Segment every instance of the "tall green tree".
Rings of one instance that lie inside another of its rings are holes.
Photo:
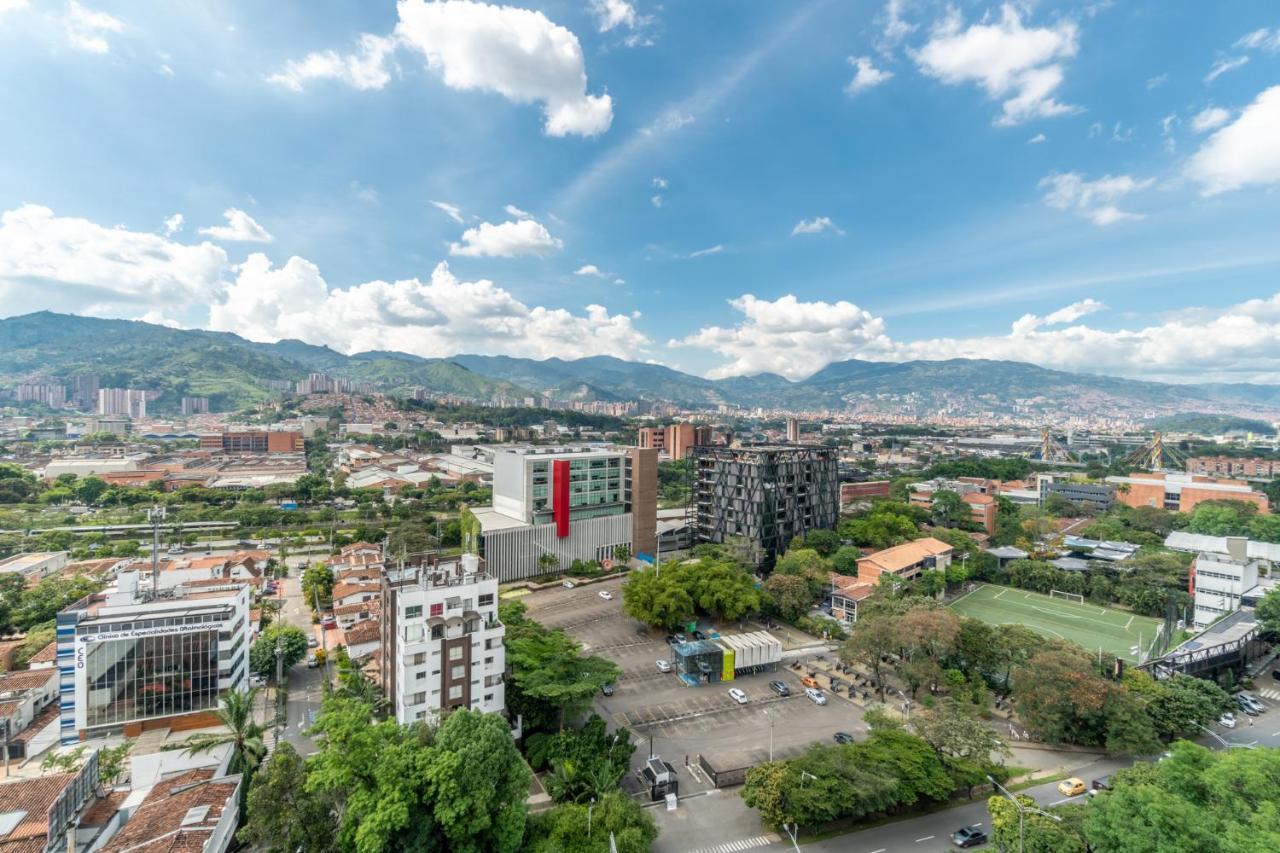
[[[306,657],[308,647],[306,634],[299,627],[275,622],[262,631],[250,646],[249,659],[251,668],[259,674],[274,679],[277,665],[276,658],[277,645],[281,647],[283,654],[283,665],[286,672],[293,666]]]
[[[299,850],[315,853],[325,853],[335,850],[334,820],[330,804],[324,796],[306,789],[307,774],[304,761],[289,742],[283,740],[255,775],[247,797],[246,823],[236,837],[241,843],[274,853],[294,853]]]
[[[185,740],[185,752],[192,755],[207,752],[219,746],[230,744],[232,749],[228,772],[233,774],[243,773],[250,777],[266,753],[263,727],[254,720],[253,707],[257,692],[255,688],[244,691],[227,691],[220,699],[220,707],[213,713],[225,731],[195,734]]]
[[[659,832],[651,815],[632,798],[619,791],[612,791],[598,798],[588,820],[588,806],[576,803],[560,805],[530,820],[528,840],[523,849],[529,853],[609,853],[611,836],[617,853],[648,853]]]

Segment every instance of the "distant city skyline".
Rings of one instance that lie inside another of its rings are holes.
[[[680,7],[628,0],[563,0],[498,7],[463,0],[163,7],[108,1],[0,0],[0,111],[10,132],[0,135],[0,315],[49,310],[233,331],[255,340],[299,339],[344,351],[397,350],[433,357],[475,352],[539,358],[608,354],[716,378],[770,372],[800,380],[833,361],[986,358],[1165,381],[1275,381],[1280,360],[1280,16],[1272,3],[1131,2],[949,3],[922,0],[777,4],[712,0]]]

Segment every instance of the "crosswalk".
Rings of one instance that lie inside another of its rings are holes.
[[[1280,702],[1280,689],[1267,687],[1257,690],[1257,693],[1262,697],[1276,702]]]
[[[718,845],[696,849],[693,853],[735,853],[742,851],[754,849],[772,844],[779,840],[779,836],[772,834],[768,834],[752,838],[726,842]]]

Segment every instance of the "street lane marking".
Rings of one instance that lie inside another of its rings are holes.
[[[922,838],[916,839],[915,843],[922,843],[922,842],[934,839],[937,836],[931,835]]]
[[[888,848],[881,848],[874,851],[871,851],[871,853],[886,853],[887,849]]]

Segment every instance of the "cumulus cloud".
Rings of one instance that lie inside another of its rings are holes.
[[[1208,107],[1193,117],[1191,123],[1192,128],[1196,133],[1201,133],[1218,128],[1227,123],[1231,117],[1230,111],[1219,107]]]
[[[747,294],[729,302],[742,316],[734,326],[707,326],[682,339],[669,341],[669,346],[706,348],[726,359],[708,374],[714,378],[772,372],[799,380],[834,362],[853,358],[884,362],[962,358],[1016,360],[1077,372],[1094,372],[1154,379],[1189,380],[1272,381],[1280,365],[1280,293],[1269,298],[1252,300],[1224,308],[1186,310],[1138,329],[1096,330],[1080,320],[1106,307],[1094,299],[1084,299],[1043,316],[1028,314],[1013,323],[1008,334],[958,338],[934,338],[905,342],[890,337],[884,320],[848,302],[801,301],[791,294],[771,302]]]
[[[222,294],[228,259],[223,249],[208,242],[187,246],[155,233],[103,227],[83,218],[58,216],[46,206],[27,204],[0,214],[0,310],[7,316],[42,309],[119,317],[137,317],[158,303],[180,306],[207,304]]]
[[[597,20],[599,32],[604,33],[621,26],[633,29],[637,23],[637,14],[634,6],[624,0],[591,0],[591,9]]]
[[[875,68],[871,57],[865,56],[854,57],[850,56],[847,61],[856,68],[854,78],[845,87],[845,92],[850,95],[856,95],[873,88],[887,81],[893,77],[893,72]]]
[[[396,350],[434,358],[465,352],[481,352],[538,358],[557,356],[569,358],[601,354],[638,357],[650,341],[633,326],[633,316],[609,313],[602,305],[587,305],[584,314],[525,304],[489,280],[461,281],[444,262],[436,265],[428,280],[370,281],[345,289],[330,290],[314,263],[295,257],[276,269],[265,255],[254,254],[241,265],[224,301],[211,308],[211,326],[263,341],[291,338],[326,344],[342,351]]]
[[[165,236],[170,236],[182,230],[184,223],[184,216],[180,213],[176,213],[166,218],[163,222],[163,232]]]
[[[521,219],[516,221],[508,221],[497,225],[487,222],[468,229],[462,234],[460,243],[451,243],[449,249],[451,255],[470,257],[498,257],[543,256],[559,250],[563,247],[562,241],[552,236],[543,225],[532,219]]]
[[[870,349],[889,348],[883,320],[849,302],[802,302],[791,294],[771,302],[746,294],[728,302],[743,318],[738,324],[728,328],[717,326],[706,327],[682,339],[669,341],[669,346],[708,348],[729,360],[707,373],[710,378],[757,374],[764,372],[776,373],[791,379],[804,378],[830,362],[853,358]]]
[[[846,233],[840,228],[827,216],[819,216],[809,220],[800,220],[793,228],[791,232],[792,236],[821,233],[828,230],[841,235]]]
[[[391,81],[388,65],[400,46],[421,54],[428,69],[438,74],[447,87],[458,90],[495,92],[516,103],[540,103],[544,111],[544,131],[550,136],[592,136],[608,131],[612,121],[612,100],[608,94],[589,95],[583,50],[575,33],[554,23],[539,11],[460,0],[399,0],[397,8],[399,20],[392,35],[361,34],[356,51],[345,55],[332,50],[310,53],[300,60],[292,60],[267,79],[292,91],[301,91],[309,80],[336,80],[358,89],[381,89]]]
[[[933,30],[928,41],[912,55],[922,72],[951,85],[976,82],[992,98],[1003,98],[1002,113],[996,124],[1013,125],[1035,118],[1060,115],[1076,111],[1075,107],[1058,102],[1054,95],[1064,79],[1062,61],[1073,57],[1078,49],[1078,27],[1066,19],[1051,27],[1028,28],[1023,25],[1018,7],[1005,3],[998,19],[985,20],[965,28],[959,11],[954,9]]]
[[[230,208],[222,213],[228,224],[224,226],[212,226],[199,229],[199,233],[224,242],[240,242],[269,243],[274,241],[274,237],[247,213],[237,208]]]
[[[428,68],[440,74],[445,85],[457,90],[493,91],[517,103],[540,103],[543,107],[545,132],[552,136],[578,135],[593,136],[608,131],[612,121],[612,100],[608,94],[588,95],[584,57],[578,38],[569,30],[552,22],[539,11],[454,0],[427,3],[422,0],[400,0],[396,36],[405,44],[422,53]]]
[[[1264,90],[1233,122],[1216,131],[1189,160],[1186,169],[1188,175],[1200,183],[1203,195],[1212,195],[1254,184],[1261,185],[1280,183],[1280,99],[1280,84]]]
[[[1242,56],[1238,57],[1227,57],[1217,60],[1203,81],[1207,84],[1211,83],[1220,76],[1242,67],[1249,62],[1249,56]]]
[[[461,210],[458,206],[452,204],[444,201],[432,200],[430,204],[445,213],[449,218],[458,223],[463,223],[464,219]]]
[[[574,275],[581,276],[604,277],[606,274],[601,271],[595,264],[585,264],[576,270]]]
[[[361,34],[356,51],[346,55],[332,50],[309,53],[301,60],[288,60],[283,70],[269,76],[268,81],[295,92],[303,91],[305,83],[315,80],[328,80],[340,82],[359,90],[374,90],[384,88],[392,79],[386,66],[396,47],[395,39],[369,34]]]
[[[1129,175],[1112,176],[1108,175],[1093,181],[1086,181],[1080,173],[1072,172],[1060,174],[1052,174],[1039,181],[1039,188],[1046,191],[1044,202],[1055,209],[1073,211],[1087,218],[1096,225],[1103,226],[1125,220],[1142,219],[1143,215],[1120,210],[1114,203],[1120,198],[1146,189],[1153,184],[1154,179],[1138,180]]]
[[[110,51],[110,44],[106,35],[122,33],[125,24],[119,19],[105,12],[88,8],[74,0],[70,0],[65,14],[62,19],[68,41],[73,48],[86,52],[104,55]]]

